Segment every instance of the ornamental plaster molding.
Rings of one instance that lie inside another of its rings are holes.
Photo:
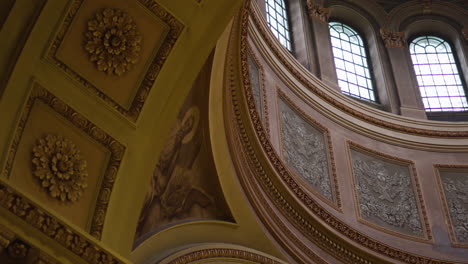
[[[466,129],[450,130],[437,130],[426,128],[421,128],[417,126],[412,126],[410,122],[405,119],[401,119],[401,121],[399,116],[397,122],[391,122],[382,118],[371,115],[356,109],[331,96],[328,91],[319,85],[313,84],[298,68],[290,62],[290,57],[286,57],[285,52],[279,47],[280,43],[276,44],[277,41],[269,31],[265,21],[254,11],[250,17],[252,20],[255,27],[259,31],[262,38],[268,45],[268,47],[279,60],[294,77],[311,92],[327,103],[333,106],[338,110],[353,117],[370,124],[378,127],[406,134],[413,135],[430,137],[453,138],[468,138],[468,132]],[[420,123],[424,123],[424,126],[429,126],[430,122],[418,122]],[[245,22],[245,26],[248,26],[249,22]],[[252,9],[257,9],[253,4]],[[391,119],[395,119],[392,115]]]
[[[380,28],[380,34],[385,44],[385,47],[390,48],[405,48],[406,41],[405,38],[405,32],[396,32],[388,30],[384,28]]]
[[[455,263],[450,261],[440,260],[415,254],[389,246],[355,230],[328,212],[305,192],[301,189],[287,170],[274,150],[266,135],[258,115],[254,109],[255,103],[247,82],[246,57],[247,29],[250,3],[248,2],[242,11],[241,22],[236,24],[239,28],[231,32],[230,50],[237,48],[231,46],[239,42],[234,36],[240,31],[240,46],[242,85],[237,84],[236,80],[238,65],[236,60],[230,57],[226,73],[226,84],[230,91],[227,105],[232,107],[231,112],[234,116],[235,124],[227,123],[232,133],[240,142],[231,142],[234,156],[244,157],[249,163],[251,171],[247,172],[236,165],[244,186],[248,190],[257,186],[264,191],[265,195],[286,218],[312,242],[345,263],[391,263],[386,259],[391,259],[405,263],[427,263],[436,264]],[[247,192],[252,202],[257,204],[263,208],[262,212],[257,211],[263,221],[268,221],[277,211],[267,209],[268,205],[263,202],[261,191],[253,193]],[[280,229],[273,229],[272,234],[279,239],[284,239],[285,232]],[[329,236],[328,228],[332,229],[344,237]],[[251,138],[250,129],[254,129],[257,135],[255,140]],[[236,58],[240,55],[231,50],[228,54]],[[297,204],[298,199],[306,209],[299,208]],[[354,243],[348,243],[347,238],[361,246],[356,247]],[[267,163],[273,168],[265,168]],[[286,243],[289,249],[292,243]],[[257,149],[260,144],[263,150]],[[270,222],[265,225],[270,227]],[[262,153],[259,157],[256,153]]]
[[[90,61],[94,63],[99,71],[105,72],[109,75],[113,74],[119,76],[130,70],[134,64],[138,61],[140,54],[142,38],[136,24],[131,16],[123,10],[110,8],[106,8],[101,11],[96,13],[94,17],[88,21],[85,34],[84,49],[88,52]]]
[[[153,60],[150,64],[131,104],[129,108],[122,106],[84,78],[60,60],[57,56],[58,51],[80,8],[85,0],[73,0],[62,24],[59,29],[47,54],[48,58],[58,67],[75,79],[86,88],[91,91],[131,121],[136,122],[142,110],[143,106],[162,67],[176,42],[181,34],[184,27],[182,23],[180,22],[154,0],[136,0],[169,26],[169,30],[163,42],[158,49],[156,54]],[[125,68],[119,67],[115,68],[111,67],[111,72],[118,68],[117,72],[123,72]],[[129,56],[130,61],[135,61],[135,56]],[[134,40],[135,44],[139,43],[135,34]],[[110,67],[101,66],[103,70]],[[100,62],[99,57],[96,62]],[[93,48],[87,47],[91,50]]]
[[[107,167],[104,173],[98,194],[91,222],[90,234],[99,239],[102,233],[108,205],[110,201],[110,198],[119,167],[125,151],[125,147],[101,129],[58,98],[35,81],[33,81],[31,92],[25,106],[10,147],[3,175],[9,178],[13,165],[18,147],[33,105],[37,101],[41,101],[51,108],[62,117],[69,121],[78,129],[88,135],[98,143],[105,147],[110,153]]]
[[[88,173],[86,168],[87,164],[76,145],[68,139],[61,136],[49,135],[38,139],[36,145],[33,149],[33,157],[32,161],[33,167],[33,174],[42,188],[52,197],[61,201],[75,202],[81,197],[87,186],[87,179]]]
[[[259,83],[260,81],[259,88],[260,94],[258,99],[255,101],[260,104],[259,108],[256,109],[260,111],[262,112],[258,114],[260,114],[266,130],[268,135],[270,136],[269,112],[268,109],[267,93],[267,89],[265,87],[266,83],[265,82],[265,78],[264,69],[257,56],[253,50],[252,47],[248,46],[249,53],[255,64],[258,67],[259,71]],[[249,75],[251,74],[250,69],[249,67]],[[253,86],[251,86],[252,88],[253,90]]]
[[[211,248],[197,249],[191,252],[186,253],[173,259],[169,261],[164,261],[161,263],[168,264],[187,264],[196,262],[197,263],[212,263],[213,259],[222,260],[227,262],[242,263],[249,263],[272,264],[281,264],[285,263],[264,255],[245,249],[234,248],[224,247],[209,247]]]
[[[328,23],[328,21],[330,14],[330,9],[328,8],[324,8],[317,3],[313,0],[307,0],[307,12],[310,18],[312,19],[316,19],[321,22],[324,23]]]
[[[52,215],[33,203],[16,191],[0,181],[0,206],[1,206],[22,221],[41,232],[86,262],[94,264],[107,263],[112,264],[125,263],[102,248],[92,240],[80,234]],[[42,263],[49,263],[41,259]]]

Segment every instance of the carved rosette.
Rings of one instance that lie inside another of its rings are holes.
[[[307,0],[307,11],[310,18],[314,18],[324,23],[327,23],[330,15],[330,11],[328,8],[324,8],[319,5],[312,0]]]
[[[122,10],[118,9],[107,8],[96,14],[94,18],[88,21],[85,37],[84,49],[88,52],[91,62],[95,63],[98,70],[119,76],[130,70],[139,58],[141,47],[142,37],[137,29],[137,26],[132,17]]]
[[[381,36],[384,42],[386,47],[393,48],[404,48],[405,46],[405,33],[403,32],[396,32],[388,30],[381,28],[380,31]]]
[[[32,161],[33,167],[33,176],[39,180],[41,187],[47,191],[51,197],[64,201],[76,202],[82,195],[84,190],[87,186],[87,163],[82,157],[76,146],[68,139],[61,136],[48,135],[39,139],[33,149],[33,157]]]

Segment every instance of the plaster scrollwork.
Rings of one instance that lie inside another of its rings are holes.
[[[380,30],[380,34],[384,42],[386,47],[391,48],[404,48],[405,46],[405,33],[403,32],[396,32],[381,28]]]
[[[311,186],[328,200],[333,201],[333,195],[331,189],[331,183],[330,179],[326,145],[323,133],[307,122],[291,109],[281,99],[279,102],[280,107],[281,131],[284,158],[287,164],[297,171],[297,173],[307,181]]]
[[[314,0],[307,0],[307,11],[310,18],[314,18],[324,23],[327,23],[330,15],[330,9],[321,7],[320,5],[314,2]]]
[[[87,28],[85,35],[85,40],[84,49],[88,52],[90,61],[94,63],[99,71],[101,71],[119,76],[130,70],[139,59],[141,47],[142,37],[137,28],[137,26],[132,17],[123,10],[110,8],[106,8],[96,14],[92,19],[88,21]]]
[[[468,243],[468,224],[467,220],[468,212],[468,176],[464,175],[461,177],[450,177],[450,175],[446,175],[446,176],[442,174],[442,183],[447,203],[448,210],[451,220],[454,232],[457,242],[464,243]]]
[[[356,181],[356,188],[358,195],[360,213],[363,218],[379,225],[385,225],[397,231],[421,237],[424,235],[423,229],[418,211],[417,201],[413,191],[410,172],[407,166],[395,164],[372,157],[356,151],[352,149],[352,158],[353,170]]]
[[[37,140],[37,144],[33,148],[33,156],[32,160],[34,177],[38,179],[42,188],[46,190],[50,196],[59,200],[75,202],[82,196],[83,192],[87,186],[87,162],[83,158],[79,150],[74,143],[70,140],[61,136],[51,135],[47,135]]]

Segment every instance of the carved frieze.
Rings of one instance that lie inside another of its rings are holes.
[[[96,64],[98,70],[119,76],[132,68],[139,58],[140,54],[142,37],[137,28],[137,26],[132,17],[123,10],[110,8],[106,8],[95,14],[95,17],[88,21],[85,36],[84,49],[88,52],[90,60]]]
[[[51,197],[64,201],[69,201],[74,202],[80,198],[84,190],[87,186],[87,179],[88,173],[86,169],[87,164],[75,144],[68,139],[61,136],[48,135],[37,140],[37,144],[33,149],[33,174],[39,181],[41,187],[47,191]]]
[[[439,172],[440,181],[442,189],[443,197],[445,201],[445,209],[449,220],[452,238],[454,244],[465,244],[462,246],[468,246],[468,172],[468,167],[460,169],[454,170],[453,169],[440,167]]]
[[[356,148],[352,147],[351,152],[352,166],[355,182],[355,186],[359,211],[362,218],[369,222],[393,231],[416,237],[425,238],[425,234],[418,207],[418,202],[414,190],[412,179],[413,175],[409,164],[404,164],[396,162]]]
[[[380,30],[380,34],[384,42],[386,47],[391,48],[404,48],[405,46],[405,33],[403,32],[396,32],[381,28]]]
[[[307,10],[308,14],[311,19],[317,19],[322,22],[324,23],[328,23],[328,21],[330,14],[330,9],[321,7],[320,5],[313,0],[307,0]]]
[[[301,116],[286,103],[283,99],[279,98],[278,102],[279,107],[282,147],[283,156],[286,163],[316,191],[325,198],[330,201],[334,200],[330,176],[329,163],[327,151],[327,143],[323,130],[313,125]]]

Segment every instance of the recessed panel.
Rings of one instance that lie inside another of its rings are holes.
[[[439,172],[440,180],[443,193],[444,203],[445,208],[449,221],[452,240],[454,244],[468,247],[468,168],[453,169],[440,167]]]
[[[355,189],[357,197],[358,209],[360,217],[367,222],[390,231],[397,232],[402,234],[420,238],[426,238],[426,234],[421,217],[419,202],[414,190],[416,189],[412,164],[390,159],[386,157],[360,149],[352,147],[350,151],[355,185]]]
[[[31,199],[43,205],[75,225],[89,232],[96,237],[100,237],[102,230],[111,192],[124,150],[123,146],[103,131],[45,89],[35,83],[14,136],[4,173],[10,185]]]
[[[288,166],[299,176],[316,192],[325,198],[329,201],[336,201],[331,178],[329,157],[328,150],[329,143],[325,134],[325,130],[311,120],[306,119],[303,115],[298,114],[293,108],[280,97],[278,101],[280,118],[282,151],[284,159]]]
[[[51,48],[49,55],[53,61],[75,79],[94,92],[112,106],[135,121],[161,68],[179,35],[182,29],[182,25],[160,6],[155,2],[147,0],[133,0],[129,1],[121,0],[108,1],[104,0],[74,0]]]

